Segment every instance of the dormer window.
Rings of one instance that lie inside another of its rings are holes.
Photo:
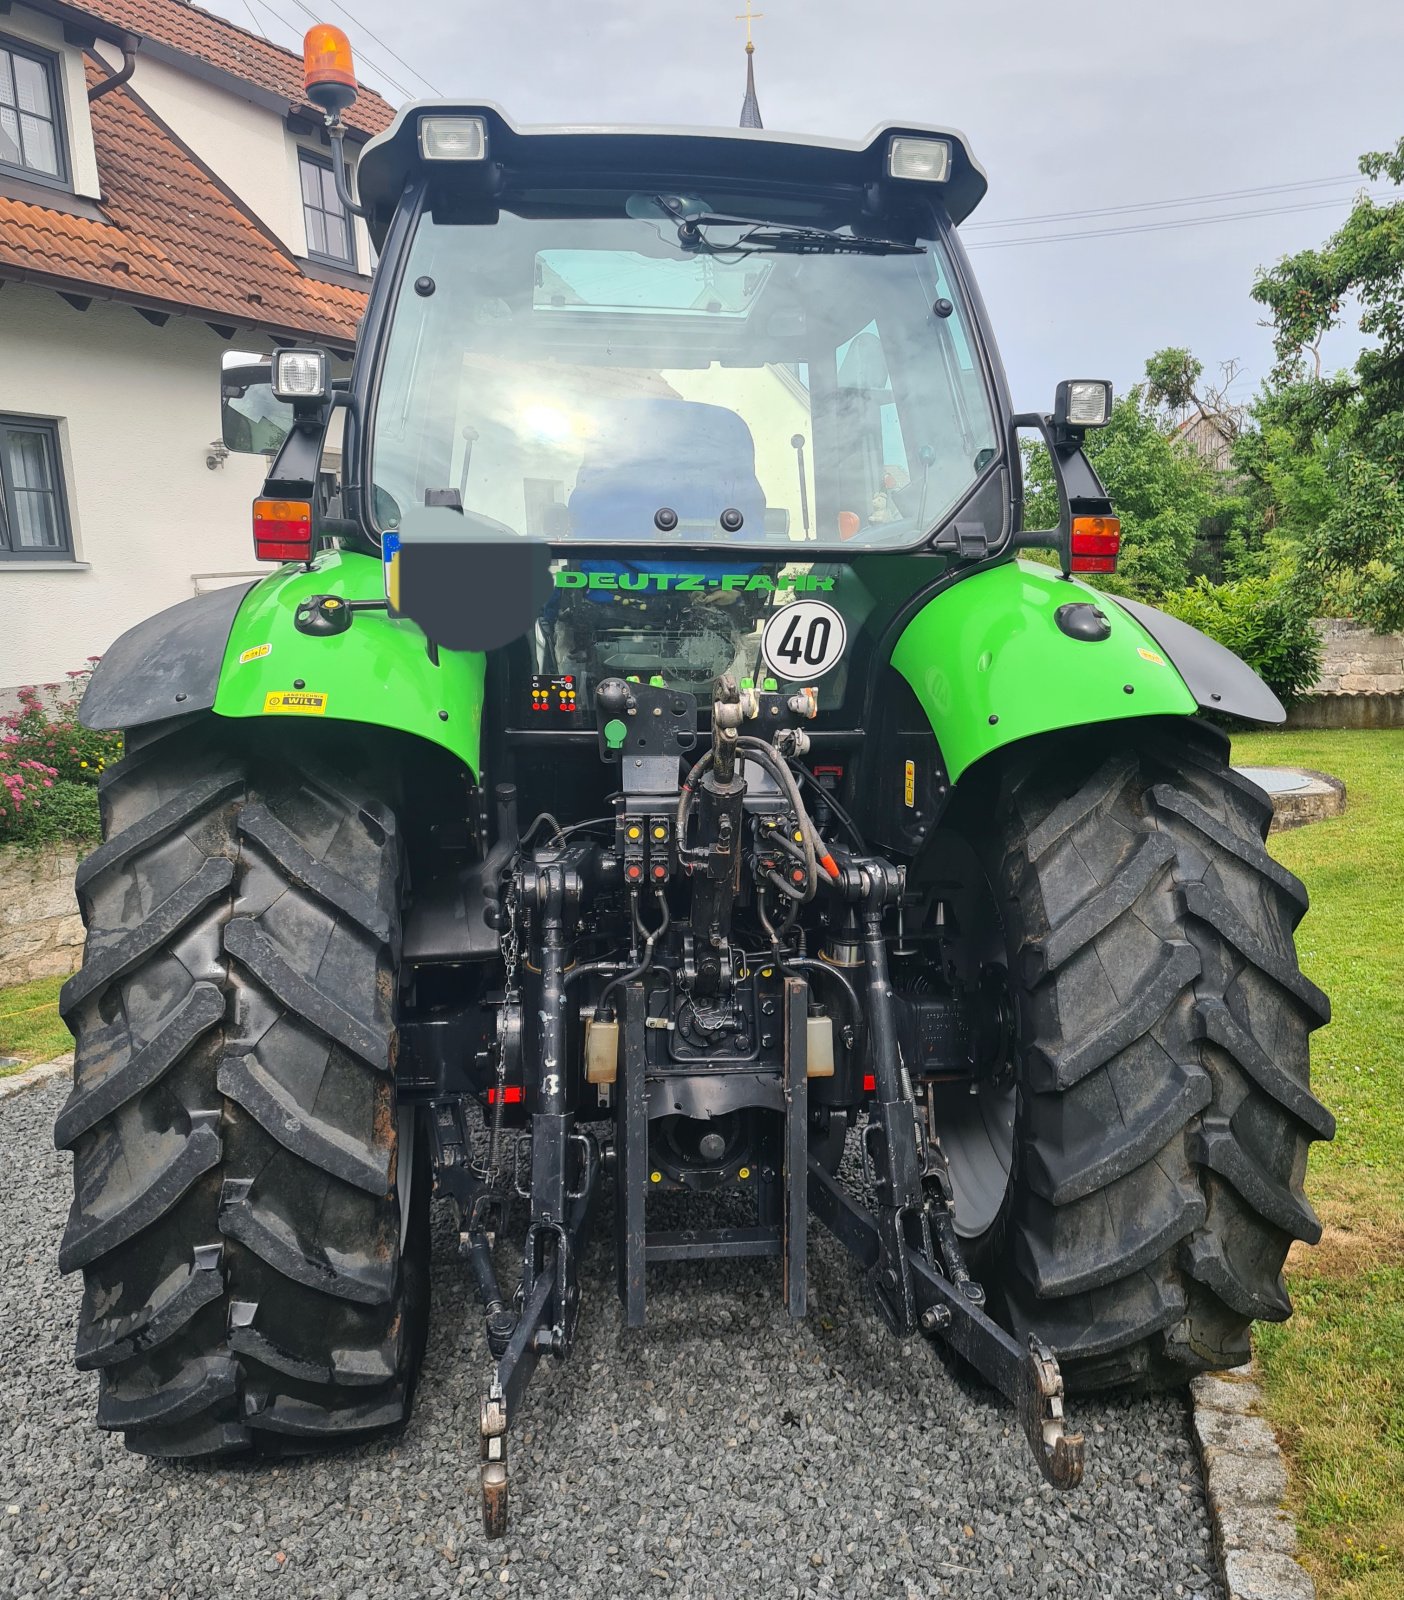
[[[337,195],[333,170],[330,162],[305,150],[299,150],[299,168],[307,241],[308,257],[354,270],[356,265],[351,220]]]
[[[6,37],[0,37],[0,171],[20,175],[30,180],[53,185],[66,185],[68,175],[64,143],[56,59],[51,55],[22,45]]]

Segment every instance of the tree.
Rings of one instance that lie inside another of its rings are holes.
[[[1258,274],[1252,293],[1269,312],[1278,364],[1274,381],[1277,386],[1296,386],[1299,400],[1309,401],[1318,423],[1328,429],[1348,422],[1365,452],[1397,473],[1404,464],[1404,199],[1383,200],[1361,193],[1342,227],[1320,247],[1303,251]],[[1319,348],[1325,334],[1340,324],[1348,300],[1358,306],[1360,330],[1378,344],[1361,352],[1352,374],[1333,380],[1321,379]],[[1359,168],[1366,177],[1404,185],[1404,141],[1392,151],[1363,155]]]
[[[1404,494],[1396,476],[1359,450],[1345,450],[1334,465],[1334,500],[1312,540],[1303,542],[1294,588],[1318,610],[1351,615],[1383,634],[1404,629]]]
[[[1107,427],[1087,433],[1086,454],[1102,480],[1122,525],[1122,550],[1116,581],[1101,586],[1152,600],[1189,582],[1191,554],[1203,522],[1213,508],[1216,485],[1214,472],[1189,449],[1169,435],[1142,387],[1136,387],[1115,403]],[[1040,445],[1025,450],[1026,527],[1056,526],[1057,502],[1050,458]]]
[[[1155,353],[1146,363],[1146,398],[1151,406],[1165,406],[1178,421],[1193,409],[1215,424],[1226,440],[1232,442],[1243,429],[1244,407],[1228,399],[1228,391],[1240,375],[1241,365],[1236,359],[1220,363],[1220,381],[1216,384],[1202,384],[1203,364],[1186,348],[1168,347]]]

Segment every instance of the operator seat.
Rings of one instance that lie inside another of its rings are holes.
[[[753,541],[765,534],[765,496],[755,472],[755,443],[748,425],[739,415],[724,407],[669,396],[612,401],[597,413],[598,431],[585,450],[575,487],[568,501],[570,538],[583,541],[624,539],[646,541],[730,538],[719,519],[726,509],[739,510],[744,520],[738,537]],[[658,529],[654,515],[664,507],[676,513],[679,522],[672,532]]]

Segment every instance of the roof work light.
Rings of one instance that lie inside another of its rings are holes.
[[[485,159],[487,152],[487,133],[485,120],[481,117],[449,115],[426,115],[419,118],[418,131],[420,154],[425,161],[477,161]]]
[[[346,34],[332,25],[316,24],[306,32],[304,40],[304,85],[308,100],[331,117],[336,117],[353,103],[358,95],[350,44]]]
[[[894,179],[927,182],[945,182],[949,179],[952,163],[952,146],[948,140],[898,135],[891,139],[888,152],[888,173]]]

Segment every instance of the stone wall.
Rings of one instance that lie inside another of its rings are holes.
[[[50,976],[64,976],[77,969],[82,957],[84,930],[72,889],[79,854],[72,845],[34,850],[13,846],[0,846],[0,987]]]
[[[1378,635],[1365,625],[1350,620],[1320,619],[1313,624],[1324,642],[1320,675],[1310,694],[1404,694],[1404,634]]]

